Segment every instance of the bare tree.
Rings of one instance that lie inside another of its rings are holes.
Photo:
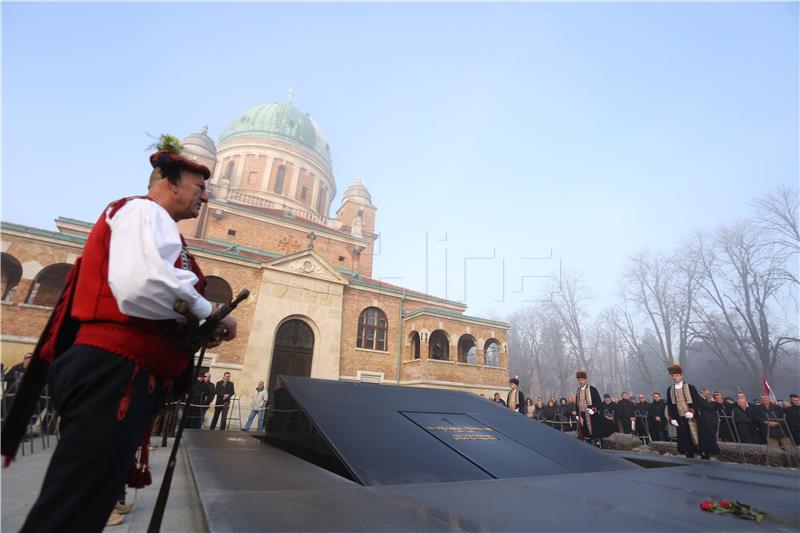
[[[674,255],[670,257],[648,252],[644,252],[631,258],[631,263],[625,277],[627,284],[625,291],[627,299],[632,303],[636,310],[644,316],[656,337],[660,348],[659,353],[662,363],[666,366],[675,361],[684,365],[688,347],[691,341],[691,317],[697,286],[697,266],[691,255]],[[631,332],[631,328],[627,326],[626,331]]]
[[[530,391],[542,391],[542,373],[541,356],[543,344],[541,338],[541,320],[539,307],[527,307],[516,312],[508,319],[511,325],[510,346],[514,355],[510,362],[510,371],[512,375],[518,375],[522,384],[527,384]]]
[[[765,229],[748,220],[721,227],[711,239],[699,233],[689,247],[702,275],[699,279],[700,297],[695,307],[699,320],[695,331],[712,349],[720,359],[729,362],[733,359],[746,367],[755,381],[764,376],[771,379],[776,364],[786,352],[785,345],[798,340],[792,335],[776,333],[771,308],[778,293],[786,282],[783,256],[776,249]]]
[[[586,328],[588,317],[585,307],[589,294],[580,274],[574,271],[561,274],[557,288],[552,293],[551,308],[560,321],[563,334],[570,356],[574,358],[578,365],[591,373],[592,367],[592,357],[587,347]]]
[[[602,364],[603,374],[607,375],[612,389],[615,393],[630,389],[630,377],[628,373],[626,353],[627,344],[619,329],[617,311],[613,306],[602,311],[599,316],[597,336],[599,345],[598,352],[602,358]]]
[[[543,346],[542,359],[545,382],[558,384],[557,394],[566,394],[568,387],[568,380],[574,373],[576,369],[576,360],[573,352],[566,348],[562,323],[560,318],[552,305],[545,305],[542,309],[541,337]]]
[[[800,204],[800,200],[797,189],[784,185],[780,185],[773,192],[766,195],[754,202],[758,215],[758,221],[762,227],[769,229],[777,235],[782,236],[781,244],[792,248],[800,253],[800,221],[798,220]]]
[[[626,345],[629,358],[632,359],[649,388],[652,389],[654,384],[653,376],[647,360],[645,346],[641,338],[643,328],[636,320],[629,310],[626,299],[625,301],[623,297],[623,305],[613,308],[609,315],[615,326],[618,333]]]

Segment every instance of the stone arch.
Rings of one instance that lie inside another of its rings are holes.
[[[286,316],[276,327],[273,342],[273,347],[268,380],[268,390],[270,395],[275,389],[279,375],[295,375],[309,377],[311,373],[315,349],[318,344],[318,332],[307,317],[295,316]]]
[[[25,301],[27,304],[47,306],[55,306],[66,282],[67,276],[73,265],[66,263],[57,263],[48,266],[41,270],[36,276],[31,285],[31,287]]]
[[[485,365],[499,367],[501,362],[500,356],[502,348],[501,342],[494,338],[490,338],[485,343],[484,347],[485,361]]]
[[[286,165],[282,162],[278,167],[275,178],[273,187],[273,191],[277,194],[283,194],[285,184],[286,170]]]
[[[205,298],[211,302],[220,303],[229,303],[232,299],[232,289],[226,280],[221,277],[212,275],[206,277]]]
[[[411,331],[408,337],[408,359],[420,359],[421,342],[421,338],[419,332],[415,331]]]
[[[447,333],[443,330],[437,329],[430,334],[429,341],[429,349],[428,358],[438,360],[449,360],[450,341]]]
[[[21,279],[23,271],[22,266],[17,258],[10,254],[3,252],[1,256],[0,274],[2,278],[2,288],[1,286],[2,301],[7,302],[13,301],[16,289]]]
[[[386,318],[386,314],[379,307],[366,307],[359,315],[357,330],[357,339],[356,346],[359,348],[383,351],[387,351],[388,322]]]
[[[477,344],[475,338],[469,334],[462,334],[458,341],[458,361],[464,363],[477,364]]]

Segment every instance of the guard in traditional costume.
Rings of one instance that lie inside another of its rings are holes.
[[[694,386],[684,382],[681,365],[673,364],[667,368],[674,382],[667,391],[667,404],[670,423],[677,428],[678,447],[679,453],[685,454],[687,458],[693,458],[698,451],[703,459],[708,459],[710,454],[717,454],[719,451],[716,440],[716,424],[714,420],[715,411],[712,405],[701,397]]]
[[[525,399],[523,394],[519,387],[519,382],[517,378],[510,378],[509,383],[511,390],[507,396],[507,407],[522,414],[525,414]]]
[[[168,150],[160,150],[149,157],[153,168],[147,196],[125,198],[113,202],[101,213],[88,238],[81,258],[74,264],[64,291],[33,357],[51,363],[48,378],[54,404],[61,418],[61,436],[46,473],[41,491],[21,531],[35,533],[58,531],[101,532],[130,473],[145,485],[150,476],[142,456],[132,465],[139,444],[146,455],[150,423],[170,384],[186,392],[191,383],[192,355],[180,343],[179,316],[172,308],[177,299],[187,301],[192,314],[202,320],[212,314],[212,304],[202,295],[206,278],[189,252],[175,222],[197,216],[208,197],[205,181],[211,176],[208,168],[181,157],[179,143]],[[237,324],[231,316],[221,321],[227,331],[222,341],[234,338]]]
[[[600,439],[605,438],[615,432],[615,423],[604,416],[604,405],[598,390],[587,382],[587,374],[583,369],[575,373],[579,384],[576,394],[576,409],[575,414],[578,421],[578,437],[582,440],[601,445]]]

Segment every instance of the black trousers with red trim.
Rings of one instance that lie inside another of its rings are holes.
[[[61,435],[48,467],[39,497],[28,515],[20,532],[101,532],[126,481],[136,449],[151,418],[163,399],[163,382],[159,378],[152,389],[148,373],[142,369],[132,381],[136,363],[97,348],[77,344],[60,356],[51,367],[49,378],[54,405],[61,418]],[[130,400],[124,418],[118,419],[119,403],[130,387]]]

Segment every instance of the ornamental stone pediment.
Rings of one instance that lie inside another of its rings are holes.
[[[302,251],[282,257],[273,260],[263,264],[265,268],[312,278],[324,280],[345,285],[349,284],[348,279],[331,266],[325,259],[312,249],[307,249]]]

